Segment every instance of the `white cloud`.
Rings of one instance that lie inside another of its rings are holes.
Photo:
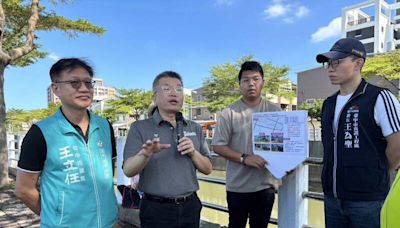
[[[234,0],[216,0],[215,3],[217,5],[227,5],[228,6],[233,4],[234,2]]]
[[[265,8],[264,12],[268,18],[275,18],[286,15],[289,10],[289,8],[287,4],[286,6],[279,3],[277,3],[270,6],[266,9]]]
[[[309,14],[310,10],[305,6],[297,3],[288,3],[288,0],[272,0],[272,4],[271,4],[264,10],[264,14],[265,14],[267,19],[280,19],[285,23],[291,23],[295,22],[295,19],[298,19],[304,17]]]
[[[338,18],[335,18],[326,26],[318,28],[318,30],[312,34],[311,38],[314,43],[320,42],[332,37],[340,36],[341,32],[341,17],[336,17]]]
[[[303,6],[299,6],[301,7],[298,7],[296,12],[295,15],[297,18],[301,18],[307,15],[308,15],[308,14],[310,11],[307,7]]]
[[[59,56],[52,52],[48,54],[47,57],[48,58],[54,61],[57,61],[61,58]]]

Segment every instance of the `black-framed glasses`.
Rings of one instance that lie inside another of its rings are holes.
[[[332,69],[336,69],[340,63],[344,62],[347,57],[346,58],[334,60],[330,60],[326,62],[323,62],[323,65],[324,69],[329,69],[327,68],[332,67]]]
[[[165,93],[170,93],[174,90],[177,93],[183,93],[183,87],[181,86],[174,87],[166,85],[161,85],[163,86],[160,86],[162,92]]]
[[[95,81],[93,80],[67,80],[65,81],[56,81],[53,83],[63,83],[70,84],[72,88],[77,89],[78,89],[82,86],[82,82],[84,84],[87,89],[93,89],[94,85],[95,85]]]
[[[251,78],[243,78],[241,79],[241,83],[248,84],[250,84],[251,81],[255,81],[253,82],[257,84],[257,83],[262,81],[263,79],[262,77],[258,76],[255,77]]]

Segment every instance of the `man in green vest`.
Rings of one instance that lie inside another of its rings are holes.
[[[93,69],[83,60],[76,58],[60,59],[50,68],[51,86],[54,93],[61,101],[62,105],[55,114],[34,124],[30,129],[23,140],[17,174],[15,195],[41,218],[41,227],[111,227],[115,224],[117,217],[117,204],[114,192],[112,159],[116,156],[115,143],[112,127],[108,121],[86,110],[92,104],[94,83],[93,78]],[[40,192],[36,187],[40,177]]]

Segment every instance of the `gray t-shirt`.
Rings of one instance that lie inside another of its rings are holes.
[[[165,144],[171,144],[171,147],[153,155],[145,167],[140,173],[139,186],[139,190],[149,194],[165,197],[175,197],[184,196],[199,190],[196,173],[196,169],[191,159],[188,155],[182,155],[177,151],[176,130],[168,121],[163,121],[157,109],[149,119],[137,121],[131,125],[127,138],[124,150],[124,161],[130,157],[136,155],[141,149],[146,140],[150,140],[156,137],[160,137],[160,143]],[[192,140],[195,148],[198,151],[204,156],[209,157],[210,153],[200,125],[192,121],[184,120],[184,135]]]
[[[279,107],[263,98],[259,105],[253,108],[249,107],[241,100],[239,100],[224,109],[219,117],[213,138],[212,145],[220,145],[227,146],[240,153],[253,154],[252,145],[252,113],[261,112],[282,111]],[[245,192],[256,192],[271,187],[277,188],[279,183],[277,179],[275,179],[267,169],[260,170],[260,169],[249,167],[239,163],[227,160],[226,177],[226,185],[227,191],[244,193]]]

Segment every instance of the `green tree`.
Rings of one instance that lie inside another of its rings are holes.
[[[126,114],[132,117],[136,120],[138,120],[142,114],[146,113],[151,102],[152,98],[152,91],[146,91],[139,89],[117,89],[117,98],[106,102],[106,108],[103,114],[106,117],[112,122],[116,120],[117,114]]]
[[[288,107],[289,105],[289,110],[292,110],[292,103],[294,99],[297,96],[295,92],[293,91],[279,91],[274,94],[278,96],[278,104],[281,105],[281,97],[286,99],[288,101],[289,101]],[[291,83],[290,80],[289,83]]]
[[[191,96],[189,95],[184,95],[184,103],[182,109],[182,114],[190,119],[192,118],[192,108],[194,104],[194,103]]]
[[[370,58],[367,58],[366,62],[362,70],[363,77],[368,78],[378,75],[388,80],[388,81],[396,79],[400,79],[400,48],[394,51],[376,55]],[[398,86],[392,83],[395,87],[399,89]]]
[[[88,33],[101,35],[106,31],[102,28],[94,25],[87,21],[82,19],[72,20],[57,15],[51,11],[46,11],[45,7],[39,5],[39,0],[26,1],[20,0],[0,0],[0,188],[8,183],[8,157],[6,133],[6,110],[4,96],[4,73],[7,66],[27,66],[36,62],[37,60],[45,57],[47,53],[40,50],[41,44],[37,42],[39,38],[35,34],[36,31],[47,31],[60,30],[65,32],[68,36],[73,37],[80,33]],[[51,1],[56,2],[56,0]]]
[[[210,71],[211,76],[206,79],[203,84],[204,88],[204,92],[203,94],[207,100],[205,104],[211,112],[215,112],[224,108],[241,97],[238,79],[238,73],[243,62],[253,60],[253,56],[246,56],[236,61],[236,63],[225,63],[212,67]],[[285,66],[281,67],[276,67],[271,62],[261,63],[264,71],[264,79],[265,81],[263,90],[263,94],[269,93],[272,94],[277,94],[279,90],[280,85],[287,82],[287,77],[289,68]]]
[[[7,112],[6,125],[7,123],[7,128],[9,132],[17,132],[21,131],[21,123],[25,122],[25,121],[29,115],[30,114],[26,111],[22,109],[11,109]]]
[[[56,111],[61,105],[61,103],[57,102],[59,103],[53,103],[49,104],[47,108],[38,109],[30,110],[31,122],[31,124],[47,117],[54,114]]]
[[[314,121],[321,121],[322,109],[323,100],[321,99],[319,99],[311,103],[305,102],[303,102],[300,106],[299,104],[298,110],[307,110],[308,112],[309,121],[313,128],[314,136],[314,140],[315,138],[315,128]]]
[[[52,103],[46,108],[29,110],[17,109],[12,109],[8,110],[6,116],[7,116],[6,121],[7,128],[9,132],[19,132],[23,130],[22,127],[23,124],[27,124],[29,126],[38,121],[39,120],[43,119],[55,113],[55,111],[59,108],[61,104],[59,103]]]

